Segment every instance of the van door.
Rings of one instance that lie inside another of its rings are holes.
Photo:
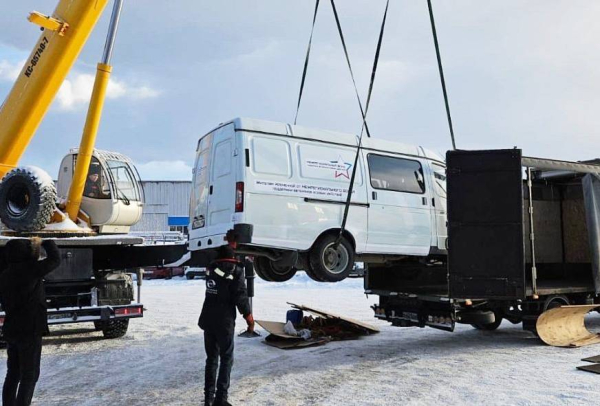
[[[367,251],[373,253],[382,253],[426,256],[430,250],[432,221],[423,165],[419,160],[392,156],[382,154],[368,153],[367,160],[370,181],[368,186],[370,203],[368,222]]]
[[[190,223],[189,231],[191,240],[203,237],[207,235],[208,201],[209,196],[210,176],[210,164],[212,156],[212,152],[213,132],[201,138],[198,144],[197,155],[194,170],[190,204]]]
[[[446,166],[439,163],[431,162],[432,179],[433,187],[432,186],[433,194],[432,203],[433,207],[435,226],[435,232],[437,236],[437,248],[443,250],[447,250],[447,239],[448,235],[447,228],[447,200],[446,177]]]
[[[224,234],[233,227],[232,219],[235,209],[236,177],[234,153],[236,153],[235,142],[235,131],[232,123],[215,131],[213,135],[213,144],[210,171],[210,179],[208,195],[207,234],[209,235]]]

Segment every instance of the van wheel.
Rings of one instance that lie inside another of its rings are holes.
[[[308,277],[314,281],[319,282],[324,282],[323,280],[316,275],[312,269],[311,270],[309,265],[305,271],[305,272],[308,276]]]
[[[277,262],[274,262],[269,259],[265,257],[257,257],[254,262],[255,268],[255,272],[263,279],[267,281],[276,282],[284,282],[290,280],[296,273],[296,269],[292,266],[278,266]]]
[[[346,238],[342,237],[339,243],[336,245],[337,236],[333,234],[327,234],[318,240],[310,251],[309,256],[309,262],[311,270],[318,278],[325,282],[337,282],[345,279],[350,273],[354,264],[354,251],[351,245]]]

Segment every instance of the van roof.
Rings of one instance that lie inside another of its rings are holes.
[[[350,134],[326,130],[310,128],[296,125],[251,118],[236,118],[220,125],[232,123],[236,130],[271,134],[314,140],[343,145],[354,146],[358,146],[358,136]],[[364,149],[376,150],[381,151],[428,158],[437,161],[444,162],[444,158],[435,152],[422,147],[385,140],[363,137],[362,144]]]

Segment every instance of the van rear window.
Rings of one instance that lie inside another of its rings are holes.
[[[421,194],[425,193],[425,185],[422,165],[418,161],[392,157],[372,154],[368,154],[368,162],[370,174],[370,180],[372,187],[376,189],[410,193],[416,193]]]

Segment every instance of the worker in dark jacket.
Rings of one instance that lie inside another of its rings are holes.
[[[228,244],[219,248],[217,258],[207,269],[206,278],[206,295],[199,321],[200,328],[204,330],[204,338],[206,355],[205,380],[205,405],[231,405],[227,400],[228,391],[230,384],[230,375],[233,363],[235,321],[236,317],[236,307],[247,322],[249,332],[254,330],[254,322],[245,284],[243,267],[235,257],[234,250],[237,245],[236,238],[233,233],[228,233]],[[217,368],[219,371],[217,381]]]
[[[5,247],[4,269],[0,274],[0,301],[6,314],[3,332],[8,347],[7,372],[2,394],[3,406],[15,406],[30,405],[39,375],[42,344],[42,336],[48,333],[47,309],[43,283],[43,278],[60,265],[59,249],[51,239],[43,242],[38,238],[29,240],[25,239],[10,240]],[[46,259],[40,261],[40,244],[46,252]]]

